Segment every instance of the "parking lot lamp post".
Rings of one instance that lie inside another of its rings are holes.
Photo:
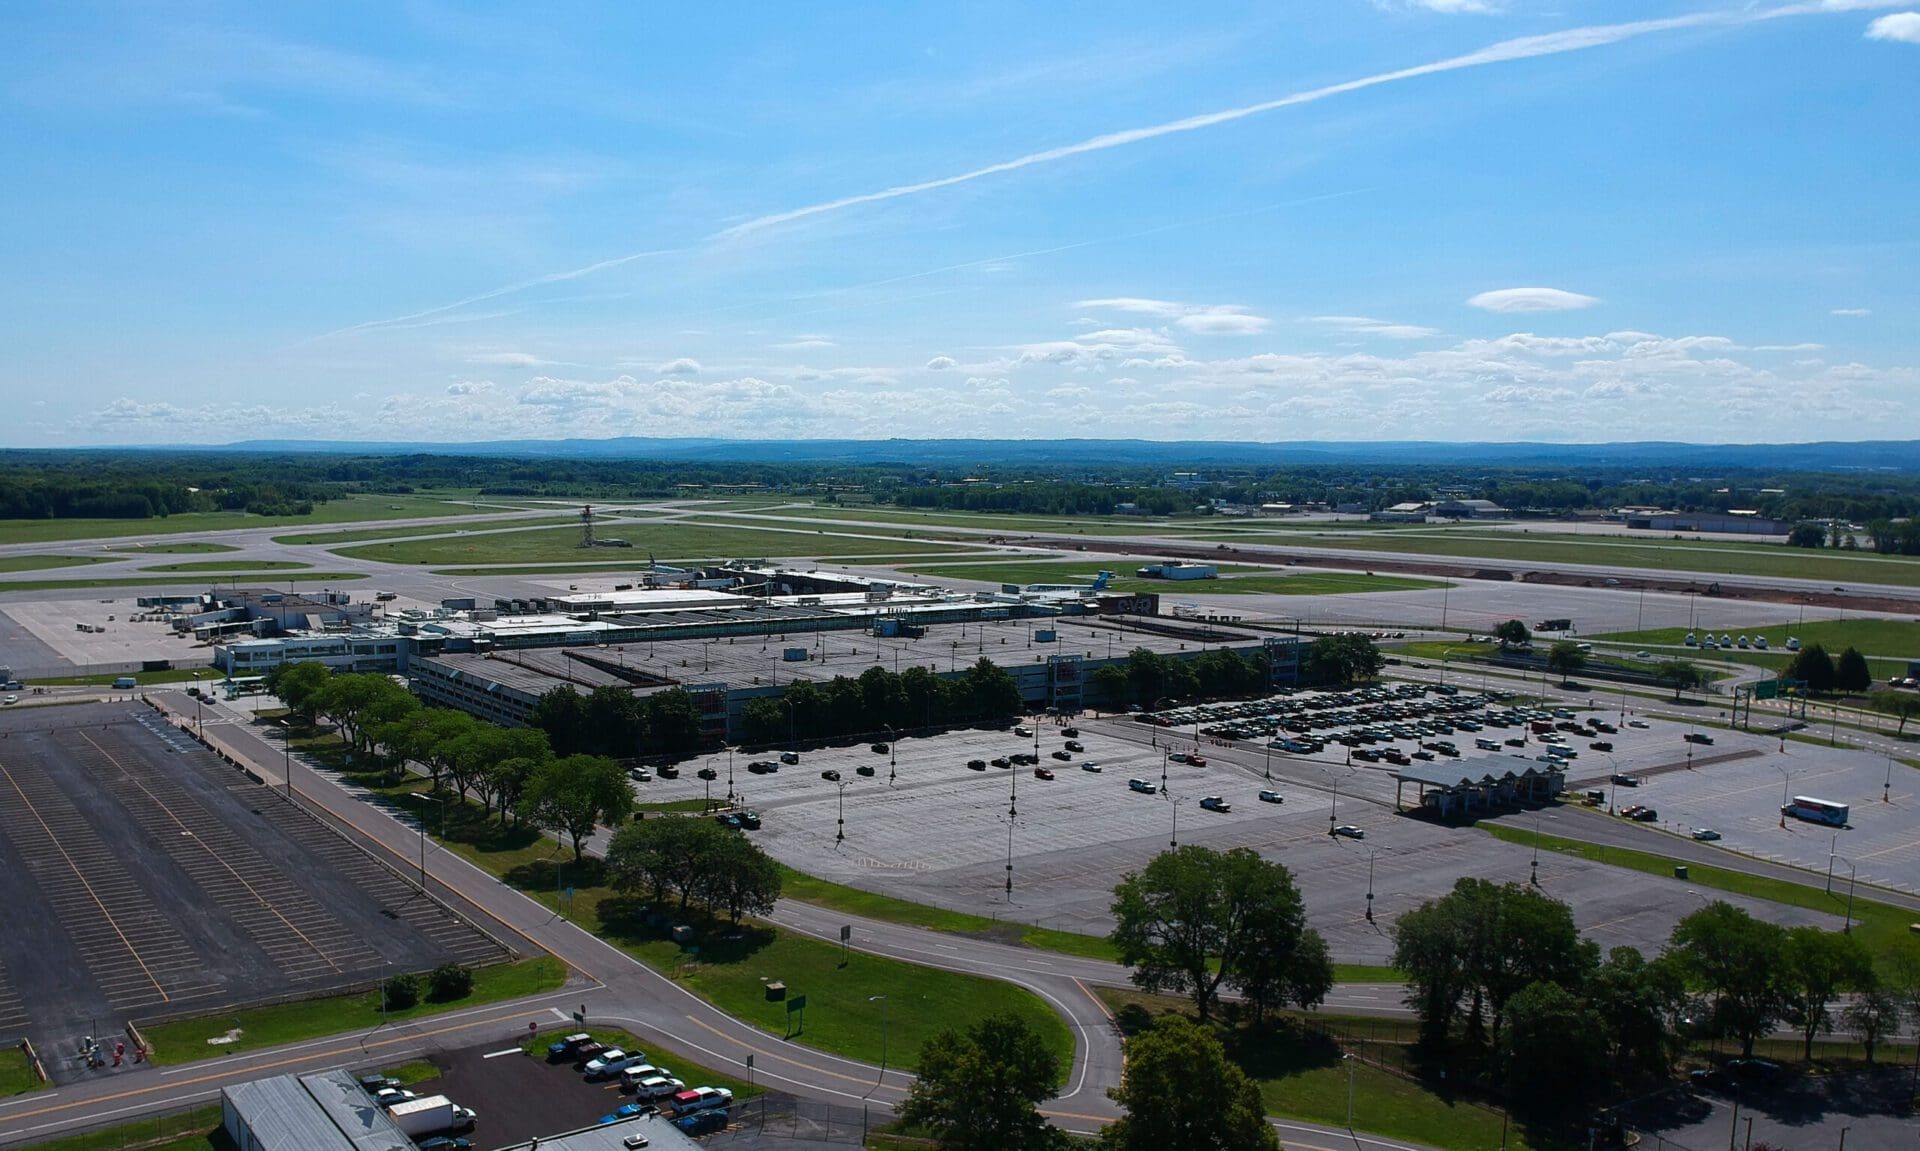
[[[1350,1133],[1353,1129],[1354,1111],[1354,1076],[1355,1072],[1352,1054],[1344,1054],[1342,1058],[1347,1064],[1349,1083],[1347,1117],[1347,1127]]]
[[[1337,776],[1332,783],[1332,803],[1330,807],[1328,832],[1330,836],[1334,834],[1337,821],[1338,780]]]
[[[1170,848],[1177,849],[1177,813],[1181,801],[1168,795],[1167,799],[1172,810],[1172,829],[1170,839]]]
[[[847,785],[846,781],[836,783],[839,797],[837,827],[835,841],[837,846],[844,841],[844,796]]]
[[[1830,896],[1832,892],[1832,877],[1837,848],[1837,832],[1833,832],[1830,840],[1829,863],[1826,876],[1825,893]]]
[[[1171,750],[1163,749],[1163,764],[1161,784],[1162,793],[1165,793],[1168,779],[1168,762]]]
[[[883,1079],[887,1066],[887,1055],[888,1039],[890,1028],[890,1001],[887,995],[877,995],[868,997],[868,1002],[881,1002],[883,1006],[882,1058],[880,1062],[880,1074]]]
[[[1843,933],[1850,934],[1851,926],[1851,912],[1853,904],[1857,870],[1855,865],[1849,860],[1842,857],[1840,861],[1849,864],[1849,885],[1847,902],[1843,927]]]
[[[1005,867],[1005,893],[1008,903],[1011,904],[1013,889],[1013,846],[1016,821],[1011,812],[1007,820],[1008,828],[1008,840]]]
[[[283,746],[283,777],[287,801],[292,803],[293,793],[291,782],[290,757],[290,748],[291,728],[288,720],[275,721],[280,728]],[[1891,752],[1889,761],[1891,765]]]
[[[729,763],[727,800],[729,804],[733,803],[736,797],[734,789],[734,748],[730,745],[727,750]]]
[[[1783,795],[1779,825],[1783,830],[1786,826],[1786,809],[1790,802],[1790,776],[1787,768],[1775,763],[1776,770],[1780,771],[1783,777]]]
[[[1271,772],[1271,757],[1272,751],[1271,742],[1268,742],[1264,750],[1265,758],[1265,764],[1264,777],[1269,783],[1272,779]]]
[[[1850,1131],[1851,1125],[1846,1125],[1841,1128],[1838,1147],[1838,1151],[1844,1151],[1844,1147],[1847,1133]]]
[[[1894,759],[1894,751],[1890,745],[1886,748],[1887,756],[1887,768],[1886,779],[1883,785],[1883,803],[1890,803],[1890,793],[1891,775]]]
[[[1368,888],[1366,894],[1365,918],[1369,923],[1374,920],[1373,904],[1374,898],[1374,890],[1373,886],[1376,851],[1373,847],[1368,847]]]

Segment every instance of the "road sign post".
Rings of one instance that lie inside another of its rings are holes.
[[[787,1000],[788,1036],[804,1033],[804,1010],[807,1004],[807,997],[803,994],[794,996]]]

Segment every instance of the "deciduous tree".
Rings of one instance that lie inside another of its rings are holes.
[[[1670,935],[1667,952],[1693,985],[1704,990],[1711,998],[1710,1027],[1717,1033],[1739,1039],[1745,1056],[1751,1056],[1754,1042],[1784,1016],[1789,1006],[1788,993],[1782,982],[1787,936],[1785,930],[1721,900],[1681,919]]]
[[[624,774],[612,760],[599,756],[573,755],[545,761],[527,782],[520,806],[530,821],[538,826],[566,834],[578,860],[582,857],[584,840],[600,822],[616,824],[626,819],[633,807],[633,794]]]
[[[1052,1095],[1060,1073],[1059,1060],[1026,1021],[1010,1014],[985,1017],[963,1032],[946,1030],[934,1035],[921,1048],[916,1079],[898,1113],[903,1122],[929,1131],[942,1151],[1044,1151],[1065,1146],[1065,1139],[1037,1110],[1038,1103]]]
[[[1108,1093],[1127,1113],[1104,1130],[1101,1146],[1117,1151],[1279,1151],[1278,1135],[1267,1121],[1259,1089],[1227,1055],[1219,1040],[1207,1029],[1179,1016],[1166,1016],[1127,1042],[1125,1068],[1120,1086]]]

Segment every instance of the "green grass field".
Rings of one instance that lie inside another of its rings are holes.
[[[765,1000],[764,982],[778,979],[809,1000],[803,1032],[792,1037],[802,1043],[851,1058],[878,1062],[884,1042],[891,1066],[910,1067],[922,1043],[941,1029],[965,1026],[986,1015],[1006,1011],[1025,1017],[1068,1063],[1074,1040],[1058,1016],[1035,995],[1005,982],[954,973],[854,952],[844,966],[838,945],[748,921],[733,930],[722,923],[702,926],[697,959],[669,940],[663,928],[647,923],[643,902],[604,887],[599,860],[573,861],[570,850],[533,830],[485,819],[477,807],[435,804],[410,790],[419,784],[409,781],[388,793],[393,801],[420,813],[430,832],[441,829],[441,807],[445,807],[444,843],[469,860],[665,974],[728,1013],[785,1037],[788,1033],[785,1005]],[[871,998],[886,995],[889,1007]]]
[[[38,1151],[231,1151],[234,1145],[222,1128],[221,1108],[217,1104],[188,1111],[139,1119],[123,1124],[77,1135],[24,1145]]]
[[[1162,519],[1143,517],[1055,517],[999,513],[923,512],[877,505],[821,506],[806,508],[766,508],[763,514],[804,519],[826,519],[935,528],[961,527],[1014,534],[1089,534],[1094,535],[1181,534],[1183,530],[1219,522],[1209,517],[1185,517]]]
[[[274,543],[286,545],[310,545],[327,546],[399,538],[426,537],[495,529],[544,527],[578,522],[572,517],[529,517],[521,519],[486,519],[422,526],[372,528],[318,533],[299,533],[271,537]]]
[[[238,546],[204,541],[173,541],[113,546],[104,550],[135,555],[145,554],[212,554],[233,552],[241,550]]]
[[[468,496],[463,491],[439,494],[417,493],[406,495],[356,495],[315,505],[313,512],[306,516],[255,516],[239,512],[190,513],[139,520],[105,519],[0,520],[0,544],[33,543],[216,531],[296,525],[322,525],[436,516],[473,514],[493,509],[453,501]]]
[[[1342,1059],[1342,1045],[1320,1033],[1283,1022],[1264,1029],[1219,1029],[1229,1055],[1259,1087],[1267,1114],[1338,1127],[1347,1126],[1350,1068]],[[1354,1129],[1411,1141],[1448,1151],[1487,1151],[1502,1146],[1503,1125],[1501,1113],[1473,1102],[1445,1097],[1418,1080],[1396,1074],[1358,1058],[1350,1064]],[[1192,1015],[1188,1000],[1102,987],[1096,992],[1119,1019],[1122,1029],[1131,1033],[1162,1014]],[[1509,1149],[1530,1148],[1524,1129],[1517,1125],[1503,1133]],[[1336,1018],[1323,1021],[1335,1031],[1341,1021]]]
[[[1735,648],[1735,658],[1751,654],[1790,657],[1784,646],[1789,635],[1806,644],[1820,643],[1835,657],[1848,646],[1857,648],[1863,655],[1901,660],[1920,659],[1920,621],[1880,619],[1790,621],[1749,625],[1744,628],[1720,628],[1717,632],[1766,637],[1770,651],[1763,653]],[[1628,645],[1682,645],[1689,628],[1671,627],[1590,636],[1586,639]],[[1695,650],[1687,653],[1707,660],[1726,653]]]
[[[1375,535],[1298,533],[1236,536],[1236,542],[1380,551],[1436,557],[1504,559],[1543,564],[1580,564],[1667,571],[1816,579],[1842,585],[1875,583],[1902,586],[1920,586],[1920,561],[1871,555],[1762,545],[1744,547],[1708,541],[1622,540],[1606,537],[1450,531],[1442,535],[1437,528],[1433,534],[1404,532]]]
[[[872,538],[789,530],[771,530],[674,521],[660,526],[611,524],[601,536],[628,539],[631,549],[595,549],[588,553],[596,559],[626,559],[631,566],[641,566],[649,552],[663,562],[714,557],[809,557],[871,554],[886,547]],[[404,564],[437,565],[572,563],[581,562],[580,533],[575,527],[370,544],[335,550],[342,557]],[[944,545],[916,542],[913,551],[949,551]]]
[[[552,957],[544,956],[475,970],[472,994],[462,999],[441,1003],[422,1002],[405,1010],[382,1012],[382,994],[377,990],[232,1011],[140,1028],[152,1047],[152,1062],[162,1065],[182,1064],[357,1030],[370,1030],[384,1022],[397,1022],[480,1005],[514,999],[556,989],[565,983],[566,967]],[[209,1042],[238,1030],[233,1042]]]
[[[1752,897],[1841,917],[1848,905],[1844,887],[1837,884],[1835,893],[1829,896],[1822,887],[1788,882],[1690,862],[1688,885]],[[1651,853],[1591,844],[1504,825],[1482,823],[1481,829],[1504,841],[1547,850],[1641,872],[1671,877],[1677,860]],[[1885,964],[1897,950],[1911,949],[1909,925],[1916,918],[1913,912],[1876,902],[1856,892],[1852,910],[1853,934],[1865,944],[1878,964]]]
[[[11,1045],[0,1051],[0,1099],[40,1089],[46,1085],[33,1072],[24,1051],[19,1047]]]
[[[0,591],[31,591],[187,585],[207,586],[216,583],[256,582],[271,585],[289,582],[345,582],[368,578],[366,573],[340,572],[259,572],[249,569],[242,572],[193,575],[156,575],[144,578],[112,578],[57,580],[26,580],[0,581]]]
[[[537,564],[478,567],[434,568],[427,574],[457,577],[500,575],[615,575],[625,572],[638,572],[644,570],[644,563],[625,563]],[[836,564],[894,564],[928,557],[924,551],[909,554],[875,555],[840,555],[831,557]],[[717,565],[726,562],[725,557],[708,557],[704,559],[681,558],[672,562],[689,566]],[[944,547],[944,545],[915,544],[923,548]]]
[[[74,566],[81,566],[114,561],[114,557],[95,556],[43,555],[17,555],[13,556],[0,556],[0,572],[36,571]]]
[[[311,569],[313,565],[305,562],[232,559],[228,560],[212,560],[190,561],[143,567],[139,570],[151,572],[189,572],[214,573],[286,571]]]

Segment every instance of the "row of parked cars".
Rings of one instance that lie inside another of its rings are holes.
[[[622,1091],[634,1094],[634,1100],[601,1117],[598,1123],[608,1125],[657,1114],[671,1118],[677,1128],[690,1135],[701,1135],[726,1128],[734,1100],[731,1090],[708,1086],[690,1087],[668,1069],[652,1064],[641,1050],[606,1046],[585,1032],[568,1035],[548,1046],[547,1054],[549,1063],[571,1062],[589,1081],[618,1079]],[[627,1147],[647,1146],[643,1135],[628,1139]]]

